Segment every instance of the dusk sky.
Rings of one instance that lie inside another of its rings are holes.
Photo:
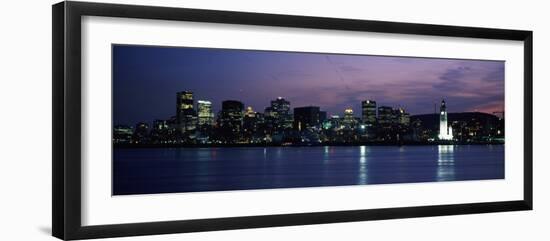
[[[361,116],[361,101],[367,99],[375,100],[379,106],[403,107],[411,115],[433,113],[435,104],[445,98],[449,112],[477,111],[490,113],[504,110],[504,61],[492,61],[353,55],[219,49],[113,45],[113,120],[115,124],[134,124],[141,121],[150,123],[155,119],[167,119],[176,113],[176,92],[186,90],[194,92],[195,100],[212,100],[215,115],[219,111],[223,100],[239,100],[260,113],[269,105],[270,101],[280,96],[290,101],[292,108],[304,106],[318,106],[330,115],[342,115],[344,109],[351,106],[356,116]]]

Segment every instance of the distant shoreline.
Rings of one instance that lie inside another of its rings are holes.
[[[422,146],[453,145],[504,145],[504,142],[495,141],[491,142],[452,142],[438,141],[436,142],[403,142],[399,143],[373,142],[345,143],[332,143],[310,144],[113,144],[113,148],[119,149],[140,148],[211,148],[216,148],[223,147],[227,148],[240,147],[312,147],[335,146]]]

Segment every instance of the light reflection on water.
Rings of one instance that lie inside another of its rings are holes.
[[[326,164],[330,161],[330,147],[328,146],[324,146],[323,157],[323,163]]]
[[[359,168],[358,172],[359,172],[358,184],[366,184],[368,183],[367,174],[367,147],[365,146],[360,146]]]
[[[438,145],[438,154],[437,177],[437,181],[446,181],[455,180],[455,168],[454,145]]]
[[[124,194],[232,190],[302,187],[423,182],[465,180],[504,179],[504,146],[491,146],[481,145],[463,146],[442,145],[438,146],[341,146],[306,147],[201,148],[141,149],[114,149],[113,186],[115,195]]]

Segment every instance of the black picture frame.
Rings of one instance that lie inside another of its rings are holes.
[[[53,39],[52,49],[53,53],[53,112],[52,217],[52,232],[55,237],[66,240],[191,232],[313,224],[435,216],[527,210],[531,210],[533,206],[532,171],[532,40],[533,33],[529,31],[406,23],[298,16],[160,7],[65,1],[52,6]],[[523,199],[507,201],[393,208],[271,215],[154,222],[141,222],[137,219],[135,223],[92,226],[82,226],[81,219],[81,130],[81,16],[95,16],[183,21],[306,28],[436,36],[444,36],[524,41],[524,51],[524,190]]]

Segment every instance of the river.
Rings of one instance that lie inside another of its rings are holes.
[[[115,148],[113,152],[113,195],[235,190],[353,185],[428,182],[446,181],[500,179],[504,179],[504,145],[427,145],[425,146],[330,146],[308,147],[264,147],[168,148]]]

